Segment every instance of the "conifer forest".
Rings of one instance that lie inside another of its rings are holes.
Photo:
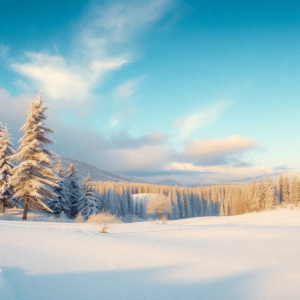
[[[281,175],[276,181],[269,176],[264,180],[256,179],[249,183],[235,183],[219,185],[204,186],[190,187],[159,185],[144,183],[93,181],[89,175],[85,178],[78,178],[75,163],[72,161],[68,169],[64,169],[60,160],[54,165],[55,154],[47,149],[47,145],[54,142],[49,136],[54,130],[45,126],[47,106],[45,106],[41,94],[30,103],[27,120],[20,130],[24,131],[24,135],[19,141],[20,145],[16,150],[12,143],[8,128],[0,123],[0,195],[1,213],[5,213],[6,208],[15,206],[23,209],[23,220],[27,219],[27,210],[42,210],[58,216],[64,216],[72,220],[79,216],[86,220],[92,215],[102,212],[109,212],[119,218],[124,222],[140,221],[158,217],[157,213],[149,214],[147,210],[147,195],[163,194],[167,200],[171,202],[172,210],[167,211],[165,217],[171,220],[203,216],[228,216],[273,209],[279,206],[298,206],[300,202],[300,182],[297,176],[291,178]]]

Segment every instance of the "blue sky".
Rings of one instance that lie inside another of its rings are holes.
[[[22,133],[17,131],[25,122],[28,103],[41,91],[49,108],[47,125],[56,130],[53,136],[56,143],[50,146],[57,154],[83,160],[105,170],[139,177],[145,181],[156,182],[165,179],[172,179],[184,184],[217,183],[256,177],[281,171],[298,170],[300,165],[298,130],[300,126],[299,83],[300,5],[298,1],[187,1],[163,0],[141,1],[29,1],[5,0],[0,2],[0,121],[7,124],[14,138],[15,146]]]

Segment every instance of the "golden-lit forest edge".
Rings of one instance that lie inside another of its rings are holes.
[[[18,150],[14,150],[8,128],[0,125],[0,196],[1,218],[5,215],[6,209],[15,207],[23,211],[22,219],[27,220],[27,211],[39,210],[51,214],[55,220],[62,219],[81,221],[87,221],[92,215],[109,213],[124,222],[141,221],[159,217],[162,221],[168,219],[172,220],[205,216],[228,216],[274,209],[279,206],[284,207],[288,206],[292,208],[300,205],[300,180],[298,176],[290,178],[286,175],[281,175],[276,180],[269,176],[264,180],[254,180],[250,183],[237,183],[205,186],[189,187],[119,181],[115,182],[103,181],[93,181],[89,174],[84,178],[79,177],[75,162],[71,160],[66,171],[60,159],[56,165],[54,163],[58,156],[45,147],[55,141],[45,135],[54,131],[44,125],[46,107],[40,94],[36,99],[30,102],[27,120],[21,129],[25,134],[19,141],[20,145]]]

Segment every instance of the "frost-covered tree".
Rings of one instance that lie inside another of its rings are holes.
[[[12,194],[13,196],[13,191],[10,185],[11,170],[13,169],[14,165],[10,162],[9,157],[15,153],[14,148],[13,150],[10,135],[7,128],[3,128],[0,122],[0,199],[1,213],[5,213],[5,206],[12,206],[10,201]]]
[[[163,217],[163,213],[171,213],[173,208],[172,205],[171,199],[171,195],[169,194],[167,197],[162,194],[155,194],[157,195],[153,195],[149,200],[147,204],[147,213],[150,214],[158,213],[163,223],[164,218]]]
[[[67,171],[66,178],[66,204],[65,211],[66,215],[70,218],[75,218],[78,212],[78,202],[82,195],[82,189],[80,185],[79,181],[76,175],[77,170],[74,161],[71,161],[69,168]]]
[[[294,176],[291,181],[290,184],[290,189],[289,187],[290,192],[289,197],[289,203],[295,205],[297,205],[299,200],[299,186],[298,177],[296,176]]]
[[[260,208],[260,201],[261,197],[260,192],[260,187],[258,182],[254,181],[252,184],[254,185],[254,192],[252,196],[251,205],[251,211],[253,211],[258,212]]]
[[[289,203],[289,179],[287,175],[286,174],[283,178],[282,183],[282,185],[280,189],[281,198],[281,202],[284,206],[285,205]]]
[[[92,215],[97,213],[98,212],[97,199],[95,196],[95,192],[92,183],[90,175],[88,174],[84,182],[84,190],[83,194],[79,200],[78,208],[78,212],[81,213],[82,217],[86,220]]]
[[[16,154],[10,157],[13,160],[21,161],[19,165],[12,169],[11,183],[16,192],[15,197],[17,197],[24,202],[24,207],[23,220],[27,219],[27,209],[37,209],[52,212],[52,211],[46,204],[49,199],[56,196],[52,191],[53,187],[56,187],[58,182],[58,177],[53,171],[53,161],[55,154],[52,152],[46,149],[46,145],[55,142],[51,139],[46,137],[46,133],[52,133],[53,130],[44,126],[44,121],[46,118],[45,111],[48,107],[44,106],[41,95],[39,95],[30,104],[28,115],[25,125],[20,130],[24,131],[24,135],[19,141],[21,144]]]
[[[269,176],[268,176],[265,183],[265,190],[264,203],[265,209],[274,209],[277,203],[276,198],[274,184],[272,178]]]
[[[57,187],[55,187],[53,191],[57,196],[49,200],[47,204],[52,209],[53,213],[57,215],[66,210],[66,197],[67,191],[66,193],[65,178],[63,166],[61,162],[61,160],[59,160],[56,167],[56,173],[59,179],[59,182]]]

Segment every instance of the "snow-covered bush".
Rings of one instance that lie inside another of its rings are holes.
[[[121,222],[121,220],[114,215],[109,212],[102,212],[95,215],[90,216],[88,219],[88,223],[90,223],[102,225],[102,229],[100,231],[101,233],[105,233],[109,232],[107,230],[112,227],[113,224],[116,224]]]

